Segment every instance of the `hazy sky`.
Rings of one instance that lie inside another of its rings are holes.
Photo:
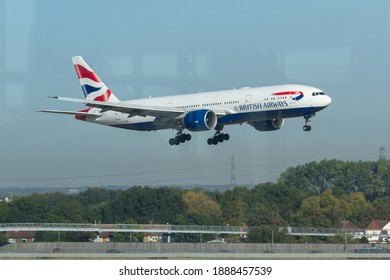
[[[287,167],[325,159],[358,160],[378,160],[380,145],[390,150],[390,122],[388,105],[390,92],[390,1],[202,1],[125,1],[115,0],[105,1],[0,0],[0,187],[24,186],[63,187],[117,185],[230,184],[231,156],[235,157],[236,184],[260,183],[275,180]],[[304,118],[286,119],[283,129],[273,132],[259,132],[249,125],[225,127],[224,132],[230,134],[230,140],[216,146],[209,146],[206,142],[214,131],[192,133],[192,140],[178,146],[169,146],[168,139],[175,135],[174,131],[141,132],[112,128],[74,120],[72,116],[37,113],[38,109],[82,110],[82,105],[62,102],[46,98],[51,95],[57,95],[81,98],[82,94],[71,60],[73,55],[82,55],[115,94],[122,100],[194,92],[288,83],[299,83],[318,87],[331,96],[333,103],[311,120],[312,131],[308,133],[302,130]]]

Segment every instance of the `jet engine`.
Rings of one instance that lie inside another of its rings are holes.
[[[252,126],[257,130],[260,131],[271,131],[280,129],[284,124],[284,119],[273,119],[271,120],[259,121],[255,121],[248,123]]]
[[[191,131],[204,131],[214,129],[217,123],[217,119],[216,114],[212,111],[205,109],[199,109],[201,110],[197,110],[191,111],[186,114],[182,120],[182,123],[185,128]]]

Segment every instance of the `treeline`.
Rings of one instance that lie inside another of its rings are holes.
[[[313,162],[295,167],[291,167],[281,174],[278,182],[289,187],[297,188],[306,192],[317,194],[321,193],[327,189],[332,188],[337,188],[346,193],[357,192],[362,192],[368,200],[373,201],[378,198],[383,197],[390,196],[390,160],[368,161],[365,162],[361,161],[356,162],[336,160],[323,160],[319,162]]]
[[[112,190],[104,188],[90,188],[83,192],[73,195],[58,193],[39,194],[17,197],[10,203],[0,202],[0,223],[117,223],[142,224],[221,225],[246,225],[260,228],[286,226],[309,227],[340,227],[343,220],[349,220],[363,229],[373,219],[390,219],[390,161],[383,160],[376,162],[346,162],[335,160],[323,160],[289,168],[282,174],[276,183],[261,183],[250,189],[238,186],[223,192],[210,192],[198,189],[186,190],[170,187],[153,188],[136,186],[125,190]],[[260,229],[251,236],[257,239]]]

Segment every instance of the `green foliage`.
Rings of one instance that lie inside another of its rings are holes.
[[[369,244],[369,240],[364,236],[360,239],[360,243],[363,244]]]
[[[120,191],[119,195],[110,201],[102,210],[102,222],[107,223],[120,223],[125,220],[134,219],[141,224],[147,224],[151,222],[155,224],[160,223],[166,224],[167,223],[174,224],[177,215],[185,211],[185,206],[182,200],[182,190],[171,188],[161,188],[153,189],[146,187],[134,187],[124,191]]]
[[[132,242],[136,243],[139,242],[143,242],[143,233],[139,233],[121,232],[113,232],[112,235],[113,242]]]
[[[249,235],[248,239],[257,242],[268,242],[270,232],[274,231],[274,242],[282,242],[290,238],[278,231],[279,226],[324,227],[340,227],[343,220],[348,220],[363,229],[373,219],[389,219],[390,207],[390,161],[383,160],[375,162],[345,162],[338,160],[323,160],[295,167],[291,167],[281,174],[277,183],[261,183],[250,189],[238,186],[224,192],[207,192],[199,189],[191,191],[170,187],[153,188],[136,186],[125,190],[108,190],[104,188],[90,188],[77,195],[68,195],[61,193],[35,194],[16,198],[10,203],[0,202],[0,223],[44,223],[98,223],[111,224],[115,223],[142,224],[221,225],[241,226],[246,225],[256,227]],[[217,238],[213,236],[195,234],[191,235],[176,234],[174,239],[178,242],[190,241],[195,242],[205,241]],[[87,234],[61,233],[61,240],[87,240],[92,237]],[[123,234],[114,234],[114,240],[124,241],[132,239],[143,240],[142,236]],[[57,241],[58,237],[56,233],[38,233],[37,240]],[[299,238],[297,242],[326,242],[333,241],[315,238]]]
[[[58,242],[62,240],[63,234],[62,232],[54,232],[48,231],[46,232],[37,232],[35,241],[38,242]]]
[[[0,243],[3,242],[7,242],[7,238],[5,233],[0,233]]]
[[[250,191],[248,188],[240,187],[234,187],[233,189],[225,191],[224,193],[218,193],[216,196],[216,200],[219,204],[221,206],[222,216],[224,224],[239,226],[243,224],[248,222],[247,219],[250,210],[248,201],[250,196]]]
[[[82,210],[77,196],[67,195],[60,193],[54,193],[50,194],[42,194],[44,195],[36,194],[17,198],[9,204],[9,213],[8,221],[16,223],[37,222],[36,223],[50,221],[54,223],[57,222],[66,222],[77,223],[82,221]]]
[[[97,234],[86,232],[37,232],[36,235],[36,242],[88,242],[93,239],[96,235]]]
[[[61,233],[61,241],[66,242],[88,242],[95,238],[96,234],[88,232],[63,232],[65,233]]]
[[[186,207],[186,215],[179,215],[180,222],[186,221],[188,222],[184,224],[211,225],[217,225],[221,224],[221,215],[222,217],[221,207],[219,203],[210,198],[206,193],[198,191],[186,191],[183,195],[182,199]]]
[[[293,218],[292,213],[295,213],[298,209],[305,194],[301,191],[294,188],[288,188],[281,184],[266,183],[264,184],[260,184],[250,191],[250,194],[248,198],[248,204],[250,205],[249,212],[249,219],[248,223],[255,226],[264,224],[281,225],[291,224]]]
[[[9,207],[8,203],[4,202],[0,202],[0,223],[6,223],[8,219],[9,215]]]
[[[246,241],[250,243],[282,243],[293,242],[294,238],[290,236],[289,236],[284,232],[280,232],[278,228],[278,227],[267,225],[262,225],[252,229],[248,234],[247,236],[247,240]]]
[[[110,191],[104,188],[88,188],[87,190],[79,194],[80,203],[85,206],[99,205],[100,204],[108,202],[110,199]]]
[[[388,196],[390,193],[390,160],[382,160],[375,162],[347,162],[339,160],[323,160],[319,162],[313,162],[289,168],[279,176],[278,182],[286,186],[296,188],[312,194],[319,194],[323,192],[327,189],[337,187],[348,193],[356,191],[365,193],[368,200],[371,201],[379,197]]]
[[[363,194],[359,192],[355,192],[339,197],[333,196],[332,189],[328,189],[321,194],[304,199],[296,216],[296,223],[301,226],[310,227],[337,228],[341,226],[343,220],[349,220],[353,223],[362,228],[364,227],[364,221],[369,219],[374,216],[374,210],[371,204],[367,202]]]
[[[376,219],[380,219],[384,220],[389,219],[390,211],[390,196],[386,196],[388,197],[382,197],[377,199],[372,203]]]

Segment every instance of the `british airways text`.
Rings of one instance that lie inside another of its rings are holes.
[[[242,111],[246,111],[262,109],[277,108],[281,108],[288,107],[288,102],[286,101],[279,101],[277,102],[273,102],[255,103],[245,104],[243,105],[239,105],[239,110]]]

